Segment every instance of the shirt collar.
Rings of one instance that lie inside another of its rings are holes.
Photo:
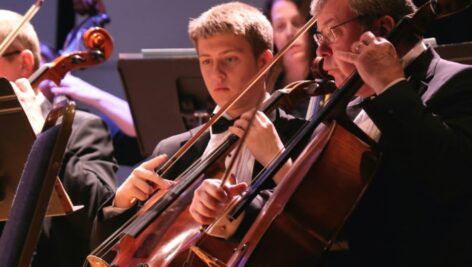
[[[427,50],[427,49],[426,45],[422,42],[420,42],[411,49],[408,53],[403,56],[401,60],[403,68],[405,68],[411,63],[421,54],[425,51]]]

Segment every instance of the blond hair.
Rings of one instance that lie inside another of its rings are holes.
[[[265,16],[256,8],[246,4],[238,2],[232,2],[215,6],[203,13],[197,18],[190,20],[188,29],[189,35],[195,46],[199,38],[207,38],[219,33],[232,33],[236,35],[243,36],[248,41],[252,48],[255,57],[257,57],[264,51],[268,49],[272,51],[273,45],[273,32],[271,24]]]
[[[34,70],[39,69],[40,59],[40,55],[39,40],[33,26],[29,22],[23,25],[14,41],[12,42],[7,51],[11,51],[28,49],[33,53],[34,59]],[[7,10],[0,10],[0,41],[3,41],[11,31],[13,31],[20,23],[22,19],[21,15],[15,12]]]

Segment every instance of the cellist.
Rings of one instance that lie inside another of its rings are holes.
[[[115,192],[115,180],[114,175],[117,165],[113,155],[113,148],[110,135],[106,124],[97,116],[81,111],[77,111],[73,126],[72,133],[68,143],[59,176],[74,205],[85,205],[82,209],[68,216],[49,218],[44,218],[42,232],[35,255],[32,261],[31,266],[81,266],[86,256],[90,251],[90,237],[93,221],[98,208],[108,198]],[[32,89],[27,79],[40,66],[39,42],[36,32],[31,24],[27,23],[21,29],[19,34],[13,41],[4,54],[0,56],[0,76],[17,83],[12,84],[21,103],[36,134],[40,132],[44,123],[44,119],[52,107],[50,100],[46,99],[38,88]],[[14,12],[6,10],[0,10],[0,42],[21,22],[22,16]]]
[[[216,6],[189,22],[189,34],[197,50],[201,72],[208,92],[217,105],[215,112],[233,98],[244,90],[253,76],[271,60],[273,43],[271,24],[259,10],[246,4],[234,2]],[[213,149],[231,133],[241,137],[248,124],[249,118],[261,99],[267,99],[269,95],[266,90],[265,81],[261,80],[239,101],[225,113],[224,118],[220,119],[189,151],[168,176],[160,177],[153,171],[167,159],[166,155],[173,155],[199,128],[168,138],[160,142],[153,153],[155,157],[137,167],[118,189],[114,198],[98,217],[97,232],[107,234],[125,221],[137,208],[135,199],[144,201],[158,188],[167,188],[173,179],[185,170],[193,162]],[[267,116],[263,112],[257,111],[251,130],[246,140],[239,164],[230,171],[238,182],[237,186],[227,185],[227,189],[230,194],[236,194],[243,191],[255,172],[266,165],[284,148],[284,144],[305,121],[287,115],[282,109],[278,109]],[[218,178],[204,181],[205,185],[217,187],[220,183]],[[291,160],[281,169],[280,176],[290,168]],[[229,153],[225,161],[229,161],[233,155]],[[276,183],[279,176],[274,179]]]
[[[402,58],[398,57],[395,48],[385,37],[402,17],[415,11],[415,7],[410,0],[379,0],[365,1],[345,0],[312,0],[311,13],[317,18],[317,33],[313,36],[318,44],[317,55],[324,57],[324,69],[335,78],[337,86],[341,86],[355,69],[365,83],[357,94],[365,98],[362,104],[363,110],[354,121],[374,139],[378,140],[383,156],[383,160],[370,186],[347,223],[346,228],[351,256],[348,266],[470,266],[472,262],[471,254],[472,192],[472,73],[472,67],[447,61],[440,58],[433,49],[420,42]],[[205,201],[205,197],[194,201]]]

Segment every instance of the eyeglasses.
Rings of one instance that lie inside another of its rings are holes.
[[[15,51],[8,52],[3,54],[2,57],[6,57],[5,58],[15,55],[19,54],[23,51],[19,50],[13,50]]]
[[[364,16],[358,16],[353,18],[335,25],[330,27],[327,31],[318,31],[318,29],[316,29],[316,31],[313,36],[316,43],[319,45],[322,43],[331,44],[335,42],[339,36],[339,32],[335,31],[337,28],[344,25],[359,19],[363,17]]]

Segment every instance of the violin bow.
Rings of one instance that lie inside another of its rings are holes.
[[[41,6],[43,4],[44,0],[36,0],[36,1],[25,14],[19,24],[15,29],[11,31],[0,45],[0,56],[1,56],[13,41],[18,34],[20,30],[23,26],[25,24],[31,20],[37,12]]]

